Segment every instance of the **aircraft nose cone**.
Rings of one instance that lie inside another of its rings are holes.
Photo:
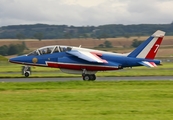
[[[9,62],[14,63],[22,62],[23,58],[22,56],[18,56],[18,57],[11,58],[10,57]]]
[[[17,58],[10,58],[8,61],[12,63],[18,60],[15,59]]]

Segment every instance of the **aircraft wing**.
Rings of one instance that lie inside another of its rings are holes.
[[[70,51],[65,52],[71,55],[75,56],[79,58],[90,62],[103,63],[109,63],[107,61],[101,58],[102,54],[100,53],[95,52],[81,51],[74,50]]]
[[[157,67],[157,65],[153,62],[143,61],[138,63],[140,64],[147,67]]]

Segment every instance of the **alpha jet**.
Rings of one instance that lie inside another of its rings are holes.
[[[29,66],[40,66],[47,67],[58,68],[63,72],[75,74],[81,74],[84,81],[85,80],[89,80],[94,81],[96,78],[96,72],[98,71],[119,70],[128,67],[144,66],[151,67],[156,67],[157,65],[161,65],[161,61],[160,60],[156,60],[154,59],[162,41],[165,34],[165,32],[158,30],[156,32],[152,34],[149,38],[140,45],[133,51],[129,53],[125,54],[116,53],[108,52],[97,50],[78,47],[59,45],[48,46],[39,48],[36,50],[26,55],[19,56],[9,59],[9,62],[14,63],[26,65],[26,69],[24,70],[24,74],[27,78],[30,74],[27,70],[28,65]]]

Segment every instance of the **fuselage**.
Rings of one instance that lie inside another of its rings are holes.
[[[153,60],[138,58],[127,57],[128,54],[120,54],[109,52],[102,51],[98,50],[88,49],[76,47],[66,46],[49,46],[44,48],[52,48],[52,50],[49,54],[40,54],[39,51],[43,49],[43,48],[41,48],[36,50],[37,54],[33,54],[35,51],[27,55],[19,56],[11,59],[8,61],[15,63],[27,65],[36,66],[50,67],[63,69],[80,70],[85,69],[89,71],[99,71],[114,70],[118,70],[127,67],[131,67],[140,66],[142,65],[138,63],[141,61],[146,61],[153,62],[156,64],[160,64],[160,61],[158,60]],[[66,48],[70,47],[71,48],[69,51],[75,50],[82,51],[92,52],[100,54],[100,58],[105,60],[108,62],[106,63],[101,63],[91,62],[81,59],[78,58],[78,57],[68,54],[66,50],[62,51],[54,52],[53,50],[55,50],[55,47],[59,47]]]

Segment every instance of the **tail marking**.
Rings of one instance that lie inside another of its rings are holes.
[[[165,34],[165,32],[158,30],[145,41],[140,45],[133,51],[127,56],[130,57],[143,58],[148,59],[154,59],[157,52],[159,48]]]

